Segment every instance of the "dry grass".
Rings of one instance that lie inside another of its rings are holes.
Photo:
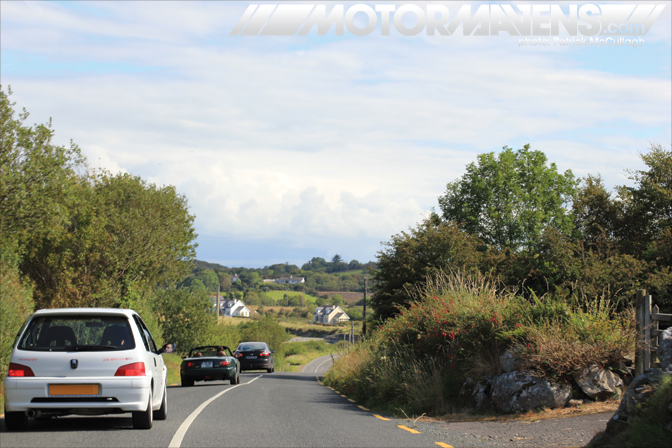
[[[500,415],[479,415],[464,413],[449,414],[437,417],[423,417],[422,421],[449,422],[480,421],[497,422],[520,421],[526,421],[533,422],[542,420],[563,418],[604,413],[612,413],[616,411],[619,405],[620,401],[615,399],[611,399],[603,402],[591,402],[578,407],[568,407],[552,409],[545,409],[530,411],[523,413]]]

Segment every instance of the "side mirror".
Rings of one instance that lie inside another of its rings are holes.
[[[176,347],[174,343],[167,343],[160,349],[158,353],[160,354],[165,353],[172,353],[174,352]]]

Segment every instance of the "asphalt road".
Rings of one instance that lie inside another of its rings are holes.
[[[528,440],[492,437],[469,428],[451,429],[450,425],[439,423],[419,423],[377,415],[316,381],[331,366],[331,356],[326,356],[313,361],[300,373],[284,373],[246,372],[241,375],[241,384],[236,386],[223,382],[198,383],[189,389],[176,386],[168,388],[168,420],[155,422],[152,430],[133,430],[130,415],[91,417],[73,416],[39,421],[31,420],[28,431],[7,433],[3,418],[0,430],[0,447],[11,447],[267,447],[481,447],[524,446]]]

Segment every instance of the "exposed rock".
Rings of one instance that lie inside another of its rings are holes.
[[[623,382],[619,376],[610,371],[593,364],[574,375],[574,379],[584,393],[590,398],[597,401],[603,401],[615,395],[620,395]]]
[[[570,399],[568,403],[567,402],[567,406],[572,407],[579,407],[583,405],[584,403],[584,401],[583,400],[575,399]]]
[[[627,427],[627,424],[632,421],[635,414],[636,406],[639,404],[644,403],[655,390],[656,384],[660,382],[663,376],[668,374],[659,369],[655,368],[647,370],[642,374],[633,379],[630,385],[626,391],[616,412],[612,418],[607,424],[606,432],[611,434],[619,432]]]
[[[672,327],[670,327],[665,330],[659,336],[659,345],[657,351],[657,355],[659,359],[662,370],[666,370],[668,366],[672,365]]]
[[[494,377],[490,376],[486,376],[475,380],[471,378],[467,378],[465,382],[460,389],[459,396],[467,401],[467,404],[474,406],[477,409],[482,409],[490,406],[490,396],[491,388]]]
[[[567,384],[553,383],[544,378],[534,376],[531,372],[521,371],[509,372],[498,377],[493,381],[491,399],[496,409],[506,413],[521,412],[542,407],[553,408],[565,406],[571,394],[571,386]]]
[[[500,356],[500,361],[502,368],[505,373],[510,373],[518,369],[520,361],[510,350],[506,350],[504,354]]]

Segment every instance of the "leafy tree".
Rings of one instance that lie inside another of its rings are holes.
[[[192,291],[182,288],[168,288],[157,291],[156,298],[153,302],[154,313],[158,318],[160,324],[163,329],[163,336],[165,340],[176,344],[178,353],[186,353],[193,347],[207,343],[208,336],[212,330],[211,326],[216,325],[215,318],[211,311],[211,306],[209,295],[204,291]]]
[[[231,276],[229,273],[220,271],[221,272],[217,272],[218,280],[220,287],[221,290],[226,290],[230,288],[231,286]]]
[[[339,254],[335,254],[331,261],[331,262],[335,264],[338,263],[342,263],[343,261],[340,255]]]
[[[0,379],[4,379],[11,355],[13,342],[21,326],[27,317],[32,313],[34,305],[32,298],[32,289],[28,281],[20,276],[18,269],[6,253],[0,253],[0,285],[1,289],[0,298]]]
[[[637,183],[635,187],[622,186],[618,188],[619,198],[624,206],[624,221],[618,230],[618,236],[625,251],[636,256],[641,256],[655,240],[659,239],[667,230],[672,228],[672,149],[665,149],[660,145],[652,145],[649,152],[640,156],[649,169],[645,171],[639,170],[628,170],[629,178]]]
[[[447,185],[446,194],[438,199],[445,220],[457,223],[470,234],[478,237],[487,245],[516,251],[532,247],[546,226],[552,226],[564,233],[572,232],[572,215],[567,209],[575,196],[578,183],[569,169],[563,174],[558,173],[554,162],[547,166],[547,159],[543,152],[530,150],[529,144],[516,151],[506,146],[497,156],[494,152],[479,155],[477,162],[468,165],[466,174],[460,179]]]
[[[370,302],[374,310],[374,319],[385,319],[398,313],[399,308],[408,304],[411,299],[410,291],[418,284],[425,282],[430,275],[436,274],[440,271],[451,271],[457,269],[477,270],[482,254],[477,250],[481,243],[475,236],[469,235],[453,223],[443,223],[435,214],[413,229],[393,236],[391,241],[383,244],[387,247],[378,254],[378,269],[374,274],[376,290]]]
[[[280,350],[282,343],[286,342],[291,336],[286,331],[278,322],[277,320],[269,316],[267,316],[257,321],[246,322],[238,325],[241,337],[241,341],[262,341],[267,343],[272,350]]]
[[[15,117],[14,104],[10,101],[11,89],[6,93],[0,89],[0,238],[13,240],[19,243],[20,250],[36,234],[45,234],[52,228],[69,224],[67,211],[77,185],[77,171],[83,168],[84,160],[78,147],[72,143],[69,148],[56,146],[51,143],[54,133],[51,127],[51,122],[31,127],[24,124],[29,115],[25,109]]]
[[[344,301],[342,296],[339,294],[334,294],[331,298],[330,300],[332,304],[333,305],[342,307],[344,305]]]

